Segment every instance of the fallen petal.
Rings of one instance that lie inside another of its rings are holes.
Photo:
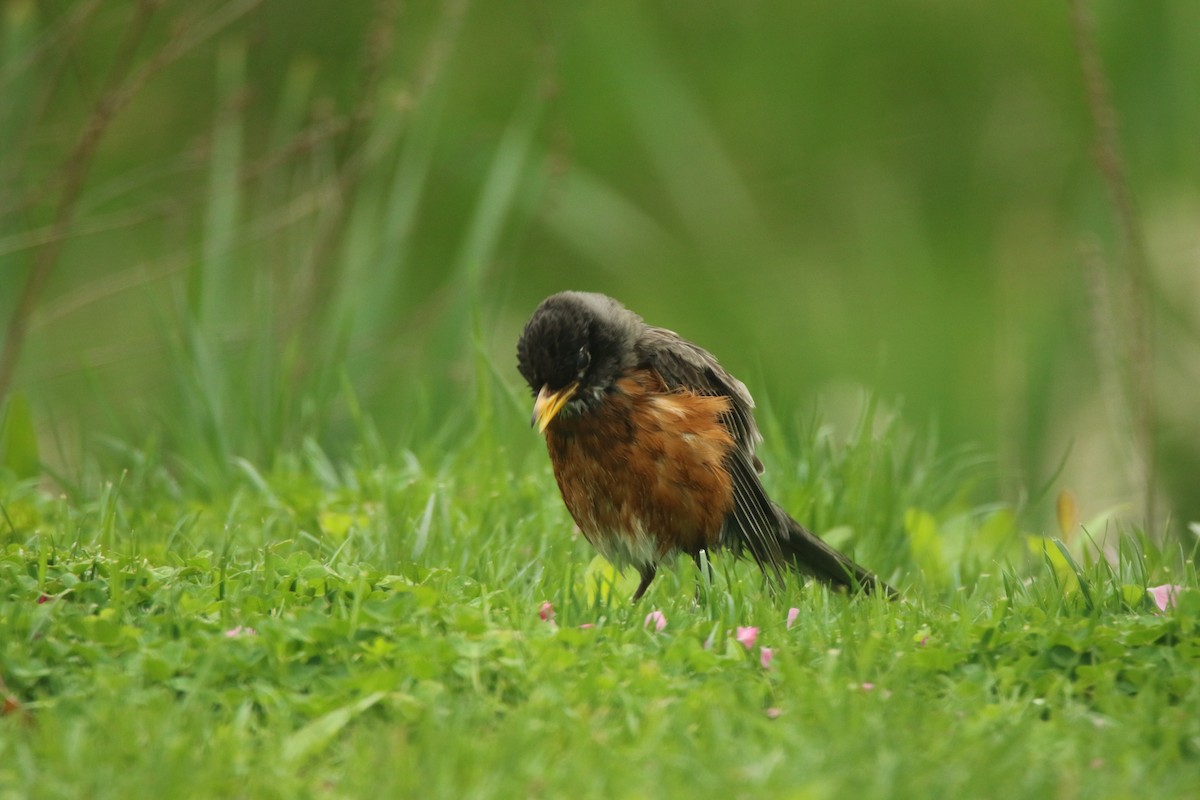
[[[789,630],[792,627],[799,615],[800,611],[797,607],[793,607],[788,610],[786,626]]]
[[[770,669],[770,664],[773,658],[773,651],[771,648],[763,647],[760,650],[760,663],[763,669]]]
[[[1182,591],[1185,587],[1179,585],[1169,584],[1162,585],[1148,588],[1147,591],[1152,597],[1156,605],[1161,612],[1175,606],[1177,599],[1178,593]]]
[[[644,626],[648,628],[652,626],[656,632],[660,632],[666,627],[667,623],[666,619],[660,610],[655,610],[646,615]]]
[[[748,649],[752,648],[755,643],[758,633],[758,628],[750,626],[739,626],[736,630],[736,640]]]

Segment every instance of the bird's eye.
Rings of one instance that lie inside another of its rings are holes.
[[[581,376],[585,373],[590,364],[591,359],[589,349],[585,346],[580,348],[576,363],[577,373]]]

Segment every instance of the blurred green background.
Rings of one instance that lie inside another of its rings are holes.
[[[714,351],[788,431],[815,416],[845,425],[870,394],[949,448],[967,444],[997,456],[992,496],[1023,503],[1040,486],[1075,491],[1084,520],[1118,504],[1136,524],[1146,521],[1146,475],[1153,486],[1156,531],[1200,520],[1200,421],[1198,417],[1200,252],[1200,3],[1190,0],[1095,3],[1095,44],[1109,83],[1141,241],[1126,241],[1094,157],[1096,138],[1068,2],[989,4],[894,0],[870,4],[835,2],[318,2],[314,0],[125,2],[7,0],[0,46],[0,319],[18,356],[6,415],[31,415],[43,464],[62,481],[92,466],[115,470],[133,452],[162,451],[196,474],[220,474],[236,455],[264,462],[312,437],[336,454],[355,448],[367,423],[388,447],[429,447],[475,425],[488,425],[507,446],[537,450],[512,352],[520,326],[542,296],[566,288],[602,291]],[[17,311],[31,279],[47,278],[25,316]],[[1149,264],[1139,295],[1137,253]]]

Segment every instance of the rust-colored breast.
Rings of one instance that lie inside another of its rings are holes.
[[[620,566],[654,564],[675,550],[693,554],[716,546],[723,520],[732,508],[732,481],[723,463],[734,446],[733,438],[718,417],[730,409],[727,398],[666,391],[655,373],[641,370],[618,381],[617,387],[598,408],[576,416],[556,418],[546,430],[547,446],[563,499],[587,539],[607,558]]]

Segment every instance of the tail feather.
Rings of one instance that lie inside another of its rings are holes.
[[[894,599],[899,596],[896,591],[873,574],[833,548],[798,523],[768,497],[751,462],[735,452],[726,463],[732,477],[733,508],[725,520],[720,542],[740,553],[748,552],[765,573],[781,578],[781,570],[786,567],[812,576],[830,585],[868,592],[881,592]]]
[[[864,568],[817,537],[776,505],[776,510],[784,525],[785,535],[779,538],[780,551],[788,565],[797,571],[809,575],[830,585],[869,593],[880,592],[894,600],[900,596],[895,589]]]

